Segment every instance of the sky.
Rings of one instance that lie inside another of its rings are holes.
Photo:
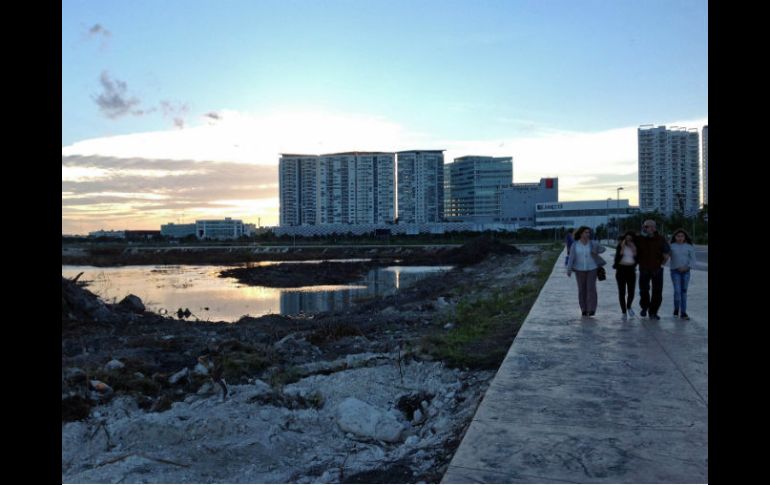
[[[163,0],[62,0],[62,234],[81,234],[100,229],[157,229],[166,222],[191,223],[197,218],[239,218],[262,226],[278,224],[278,160],[281,153],[331,153],[339,151],[395,151],[413,149],[445,149],[445,164],[463,155],[513,156],[513,183],[536,182],[542,177],[559,177],[560,200],[602,200],[619,196],[637,206],[637,127],[650,124],[702,129],[708,122],[708,3],[704,0],[408,0]]]

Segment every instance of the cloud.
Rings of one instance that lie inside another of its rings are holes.
[[[106,70],[101,73],[100,80],[103,92],[93,99],[104,115],[111,119],[118,118],[127,114],[145,114],[141,111],[132,112],[131,109],[140,103],[139,99],[127,96],[127,86],[126,82],[116,79],[111,79],[109,74]]]
[[[100,48],[105,50],[111,37],[111,32],[101,25],[97,23],[92,26],[88,30],[86,34],[87,39],[92,39],[96,38],[100,39]]]
[[[214,160],[265,165],[277,165],[280,153],[326,153],[355,150],[372,151],[394,151],[422,145],[423,136],[408,132],[398,124],[373,116],[311,112],[286,112],[256,116],[225,110],[215,113],[219,117],[216,123],[211,123],[213,112],[209,112],[198,125],[188,126],[183,130],[141,133],[81,141],[62,148],[62,155],[96,155],[122,158],[179,159],[206,161]],[[172,113],[174,108],[185,108],[166,102],[167,113]]]
[[[339,151],[366,150],[444,149],[447,164],[462,155],[512,156],[514,182],[536,182],[543,177],[559,177],[560,200],[603,200],[617,197],[617,187],[624,187],[620,197],[638,205],[637,156],[637,125],[598,132],[574,132],[537,127],[525,137],[513,135],[491,139],[450,140],[413,132],[398,124],[379,117],[361,115],[302,112],[254,116],[232,111],[212,111],[200,118],[199,125],[173,130],[86,140],[62,148],[62,190],[69,198],[63,197],[63,220],[75,221],[84,200],[102,204],[97,212],[106,217],[110,207],[116,210],[135,210],[137,219],[143,216],[166,223],[164,216],[176,221],[175,211],[218,217],[260,217],[265,224],[277,224],[277,167],[280,153],[328,153]],[[693,120],[679,120],[660,124],[698,128],[708,123],[707,117]],[[152,199],[135,194],[155,194],[164,198]]]
[[[166,100],[161,100],[160,106],[164,117],[169,117],[173,119],[174,126],[181,129],[185,127],[185,117],[189,111],[189,105],[186,103],[178,102],[174,102]]]
[[[62,156],[62,223],[64,233],[81,233],[105,227],[124,228],[157,228],[161,224],[171,221],[193,222],[197,218],[207,217],[212,218],[234,217],[253,222],[259,217],[263,224],[276,224],[278,207],[278,179],[277,166],[270,167],[224,162],[132,158],[128,159],[94,156]]]
[[[90,28],[88,32],[90,36],[100,36],[104,38],[111,36],[111,32],[99,24],[97,23]]]

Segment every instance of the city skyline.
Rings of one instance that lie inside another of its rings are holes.
[[[638,205],[636,128],[644,124],[701,128],[708,124],[707,1],[623,3],[550,1],[546,2],[365,2],[229,2],[226,10],[213,1],[109,3],[65,1],[62,8],[62,233],[82,233],[99,229],[138,229],[203,218],[231,217],[273,226],[278,223],[278,161],[281,153],[327,153],[357,151],[445,150],[445,163],[466,155],[513,157],[513,183],[536,182],[543,177],[559,177],[561,200],[614,198],[618,185],[633,205]],[[658,18],[656,5],[666,9],[666,18]]]

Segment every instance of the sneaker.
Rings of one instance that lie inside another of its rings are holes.
[[[630,315],[631,317],[635,316],[635,313],[632,308],[628,308],[627,312],[629,317]]]
[[[690,317],[684,312],[682,312],[681,317],[681,319],[686,320],[690,320]]]
[[[640,313],[641,318],[642,317],[646,317],[647,315],[647,309],[645,309],[643,308]]]
[[[583,317],[588,316],[588,312],[583,311],[582,314]]]
[[[650,314],[650,319],[659,320],[660,320],[660,316],[656,314]]]
[[[628,318],[626,313],[622,313],[622,317],[621,317],[624,321],[628,319],[626,318]]]
[[[674,316],[679,316],[679,310],[677,309],[675,309],[673,313]]]
[[[594,316],[595,314],[595,312],[591,311],[593,312],[588,312],[588,316]]]

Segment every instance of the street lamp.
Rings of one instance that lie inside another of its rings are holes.
[[[611,201],[611,197],[610,197],[606,199],[606,223],[605,227],[606,231],[606,236],[609,241],[609,202]]]
[[[616,209],[616,216],[615,220],[616,224],[616,240],[619,236],[619,213],[620,215],[619,206],[619,191],[624,189],[624,187],[618,187],[616,190],[616,202],[617,200]]]

